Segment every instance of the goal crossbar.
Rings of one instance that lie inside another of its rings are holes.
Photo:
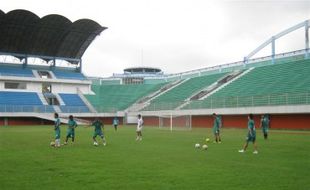
[[[159,120],[159,128],[162,129],[169,129],[170,131],[177,130],[191,130],[192,124],[192,122],[191,115],[175,115],[172,114],[168,115],[162,115],[158,116]]]

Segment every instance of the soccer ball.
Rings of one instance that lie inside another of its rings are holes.
[[[195,146],[195,148],[200,148],[200,144],[198,143],[196,143]]]
[[[204,144],[202,147],[203,150],[207,150],[208,149],[208,145]]]
[[[206,138],[206,139],[207,144],[210,140],[209,138]]]
[[[98,146],[98,143],[96,142],[93,143],[94,146]]]
[[[53,140],[51,143],[50,141],[50,146],[55,146],[55,142]]]

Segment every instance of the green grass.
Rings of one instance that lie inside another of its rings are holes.
[[[270,131],[270,140],[264,141],[259,130],[257,140],[260,154],[256,155],[251,154],[254,146],[250,145],[248,151],[242,154],[236,151],[242,147],[247,130],[227,129],[222,130],[223,144],[217,144],[209,143],[209,149],[205,151],[193,148],[195,143],[202,143],[207,136],[213,140],[210,129],[194,129],[190,131],[179,131],[171,132],[154,128],[145,128],[143,132],[144,138],[142,142],[135,142],[135,127],[121,127],[116,133],[109,125],[106,130],[108,145],[104,146],[93,147],[91,137],[93,132],[92,128],[79,127],[76,131],[76,143],[56,149],[49,146],[54,136],[53,128],[45,126],[34,126],[30,127],[21,126],[17,127],[0,127],[0,190],[27,189],[122,189],[158,189],[162,190],[169,189],[202,189],[227,190],[256,189],[273,190],[286,189],[291,190],[310,189],[309,179],[310,175],[310,131]],[[65,127],[62,127],[62,141],[65,134]]]

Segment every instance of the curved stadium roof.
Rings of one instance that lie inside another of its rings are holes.
[[[25,10],[14,10],[5,14],[4,12],[0,10],[0,52],[16,54],[24,54],[38,56],[47,56],[61,58],[80,59],[88,47],[95,38],[98,35],[107,28],[90,19],[80,19],[72,23],[70,20],[63,16],[55,14],[47,15],[41,18],[29,11]],[[43,58],[48,61],[50,58]]]

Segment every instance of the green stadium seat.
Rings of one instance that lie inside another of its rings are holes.
[[[212,108],[233,107],[240,107],[257,106],[272,105],[309,104],[310,80],[310,59],[303,60],[304,59],[289,58],[278,61],[276,61],[276,64],[256,67],[253,70],[224,87],[204,100],[194,101],[182,109]]]

